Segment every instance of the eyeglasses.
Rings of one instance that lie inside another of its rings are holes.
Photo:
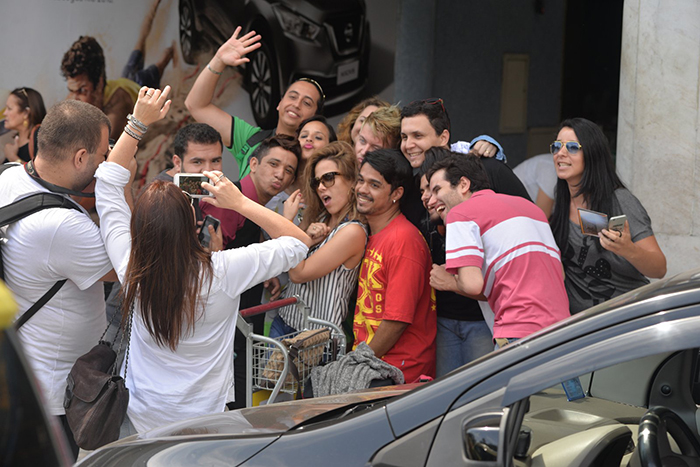
[[[183,190],[182,191],[182,192],[188,200],[190,205],[193,205],[193,199],[191,195],[187,192]]]
[[[437,105],[438,104],[440,105],[443,112],[446,113],[446,110],[444,106],[444,102],[442,98],[426,98],[428,99],[423,99],[414,101],[409,104],[409,105],[418,104]]]
[[[310,184],[311,188],[315,190],[318,188],[321,183],[327,188],[332,187],[335,183],[335,177],[341,175],[339,172],[329,172],[324,174],[320,177],[312,178]]]
[[[563,142],[558,140],[553,142],[550,146],[550,151],[553,155],[559,152],[562,148],[563,145],[570,154],[574,154],[581,150],[583,146],[579,142],[575,141],[569,141]]]
[[[28,95],[25,89],[21,87],[19,91],[28,99]]]

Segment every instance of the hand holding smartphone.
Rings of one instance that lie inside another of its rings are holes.
[[[608,230],[622,232],[624,229],[625,222],[627,221],[626,215],[621,215],[610,218],[608,225]]]
[[[210,225],[216,230],[219,228],[220,222],[219,220],[209,215],[207,215],[204,220],[201,227],[200,232],[198,236],[200,243],[204,248],[209,248],[211,240],[211,236],[208,227]]]

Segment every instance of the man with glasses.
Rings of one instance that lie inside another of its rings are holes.
[[[35,193],[52,192],[62,194],[68,203],[75,204],[76,209],[52,208],[39,211],[8,226],[4,233],[2,251],[6,285],[14,292],[20,310],[27,310],[61,280],[66,279],[52,298],[19,328],[18,335],[46,401],[48,412],[60,418],[76,458],[79,451],[66,420],[63,404],[67,377],[76,359],[90,350],[99,339],[106,326],[103,282],[118,280],[106,252],[99,229],[86,212],[70,199],[72,195],[86,195],[82,192],[92,183],[97,166],[106,159],[109,149],[110,122],[106,115],[94,106],[79,101],[63,101],[54,106],[45,117],[38,137],[39,149],[34,160],[26,165],[8,168],[0,176],[0,208]]]
[[[427,246],[419,231],[405,218],[399,207],[401,199],[411,179],[411,167],[399,151],[394,149],[379,149],[367,153],[361,165],[356,186],[357,210],[366,217],[370,230],[370,234],[360,270],[357,303],[354,318],[355,347],[365,341],[378,357],[403,371],[407,383],[418,381],[420,375],[435,376],[435,345],[436,325],[435,304],[429,279],[431,261]]]
[[[453,154],[436,162],[426,174],[431,196],[427,204],[446,221],[446,271],[454,276],[454,285],[464,295],[487,301],[495,314],[493,334],[496,343],[500,348],[515,339],[519,339],[569,316],[568,298],[564,285],[560,253],[543,212],[534,204],[522,198],[496,193],[489,189],[489,180],[479,158]]]
[[[262,140],[274,134],[295,136],[299,123],[316,114],[321,114],[325,97],[322,88],[315,80],[308,78],[301,78],[290,85],[277,107],[279,115],[276,129],[262,129],[249,124],[236,116],[232,116],[212,103],[216,86],[226,66],[239,66],[250,61],[244,56],[260,47],[261,36],[252,31],[238,38],[241,28],[237,27],[231,38],[218,49],[215,55],[196,80],[185,101],[186,106],[196,120],[211,125],[221,134],[224,144],[234,157],[239,167],[239,179],[243,178],[251,171],[250,156]]]

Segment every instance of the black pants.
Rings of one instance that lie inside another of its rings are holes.
[[[227,404],[229,409],[237,409],[246,407],[246,378],[247,358],[246,337],[237,329],[235,333],[234,344],[235,359],[234,360],[234,382],[235,402]],[[262,284],[260,284],[242,294],[239,309],[245,309],[260,304],[263,290]],[[265,313],[245,319],[247,322],[253,324],[253,332],[262,335],[264,331],[264,327]]]

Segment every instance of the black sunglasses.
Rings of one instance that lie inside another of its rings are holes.
[[[329,188],[333,186],[335,182],[335,177],[341,175],[339,172],[328,172],[319,177],[311,178],[310,185],[313,190],[317,189],[321,183],[327,188]]]

